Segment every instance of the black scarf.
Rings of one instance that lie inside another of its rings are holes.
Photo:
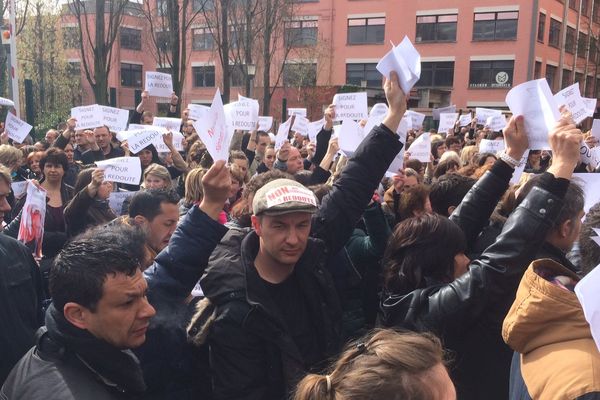
[[[51,304],[46,314],[45,321],[50,338],[64,346],[69,352],[74,353],[106,381],[116,384],[116,390],[131,395],[141,395],[146,389],[141,368],[137,359],[130,350],[122,351],[102,340],[95,337],[86,330],[79,329],[67,321],[62,313]]]

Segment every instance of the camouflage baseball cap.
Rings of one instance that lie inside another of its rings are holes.
[[[301,184],[291,179],[277,179],[268,183],[258,190],[255,195],[252,203],[254,215],[278,215],[295,212],[301,212],[314,213],[317,209],[317,200],[313,192]]]

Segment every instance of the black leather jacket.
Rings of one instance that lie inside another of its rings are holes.
[[[434,285],[402,295],[388,294],[382,298],[381,308],[382,314],[381,323],[385,326],[395,326],[418,331],[431,331],[440,336],[446,348],[452,351],[454,360],[451,369],[460,399],[506,399],[508,394],[508,379],[510,368],[511,351],[503,342],[501,336],[502,322],[514,299],[514,295],[524,272],[544,242],[548,232],[562,207],[562,201],[569,182],[563,179],[555,179],[550,173],[546,175],[508,219],[500,236],[479,258],[471,262],[467,273],[450,283]],[[468,240],[472,240],[483,226],[508,183],[508,179],[498,181],[499,176],[490,171],[470,191],[452,217],[461,226],[471,224],[475,227],[466,233]]]

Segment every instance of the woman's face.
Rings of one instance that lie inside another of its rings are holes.
[[[32,171],[37,174],[41,173],[41,168],[40,170],[39,162],[41,158],[40,156],[34,155],[28,162],[29,169]]]
[[[266,153],[265,151],[264,164],[265,164],[267,168],[272,169],[275,161],[275,150],[272,148],[267,148]]]
[[[98,189],[96,197],[101,200],[105,200],[109,198],[110,194],[113,190],[113,186],[112,182],[108,181],[103,181],[99,188]]]
[[[541,157],[541,153],[536,151],[535,151],[530,152],[528,159],[529,157],[530,162],[536,163],[540,162]]]
[[[142,167],[146,167],[152,163],[152,153],[149,149],[144,149],[139,152],[138,156],[139,156]]]
[[[73,147],[70,143],[66,145],[64,151],[67,157],[69,164],[72,164],[74,161],[74,151]]]
[[[445,144],[441,144],[437,149],[437,158],[439,159],[447,150],[447,148]]]
[[[46,180],[50,183],[59,183],[61,182],[65,172],[61,164],[57,164],[50,162],[45,162],[43,173]]]
[[[144,180],[144,187],[147,189],[162,189],[167,188],[168,184],[165,180],[155,175],[149,174],[148,174]]]

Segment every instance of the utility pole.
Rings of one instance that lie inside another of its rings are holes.
[[[10,0],[9,7],[9,21],[10,43],[10,69],[9,69],[14,107],[17,117],[20,118],[20,103],[18,81],[17,55],[16,42],[16,9],[15,0]]]

